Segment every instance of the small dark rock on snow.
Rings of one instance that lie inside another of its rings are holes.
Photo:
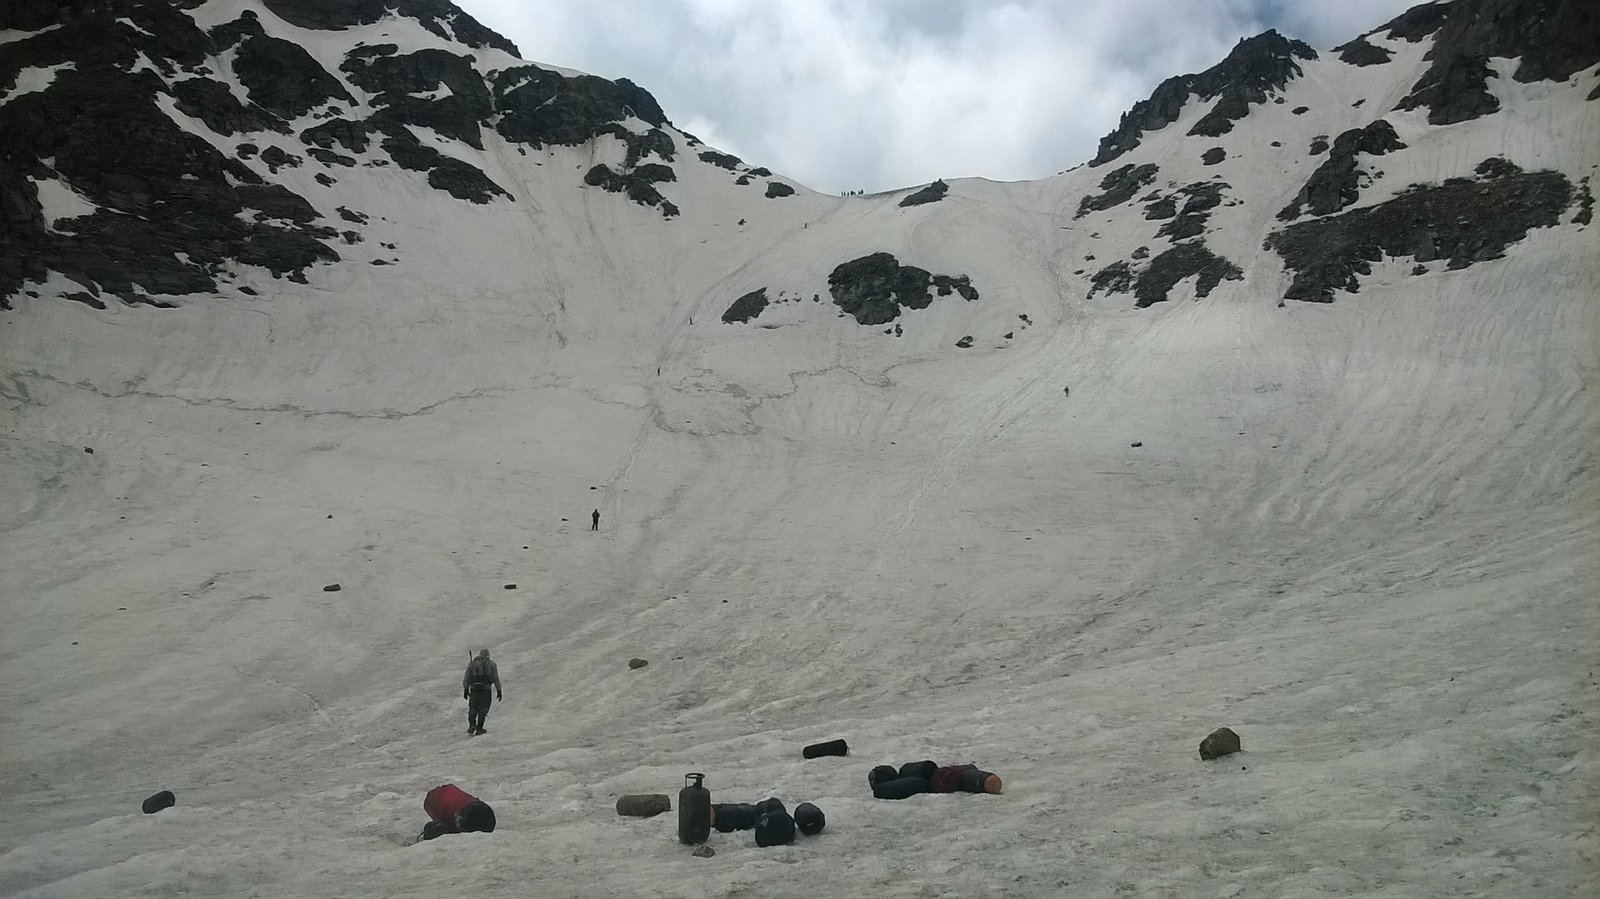
[[[627,666],[631,669],[638,669],[648,665],[648,661],[642,658],[635,657],[630,659]]]
[[[338,592],[342,590],[342,586],[338,583],[334,583],[325,586],[322,588],[324,592]]]
[[[1240,737],[1228,727],[1222,727],[1209,734],[1200,744],[1199,749],[1200,757],[1204,760],[1210,760],[1241,751]]]

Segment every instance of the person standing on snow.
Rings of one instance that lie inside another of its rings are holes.
[[[591,531],[597,531],[600,514],[599,510],[595,509],[592,513],[592,522]]]
[[[463,678],[463,698],[468,701],[469,735],[485,734],[484,722],[491,703],[489,687],[493,687],[496,701],[503,699],[502,688],[496,663],[490,659],[490,651],[486,648],[480,650],[477,656],[470,661]]]

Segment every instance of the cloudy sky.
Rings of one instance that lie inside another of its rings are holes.
[[[1324,50],[1374,27],[1415,3],[1411,0],[1123,0],[1093,3],[1074,0],[770,0],[457,0],[457,4],[516,43],[526,58],[613,78],[628,77],[654,94],[674,123],[708,143],[822,191],[888,189],[948,177],[982,176],[1003,181],[1043,177],[1085,161],[1125,110],[1167,76],[1201,70],[1219,61],[1238,39],[1272,28]]]

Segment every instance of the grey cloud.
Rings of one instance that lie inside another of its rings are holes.
[[[831,0],[797,3],[780,0],[668,0],[604,3],[546,0],[533,7],[514,0],[457,0],[474,16],[513,39],[529,58],[613,78],[627,77],[654,93],[672,119],[714,145],[822,191],[890,189],[943,178],[978,176],[1004,180],[1044,177],[1092,157],[1099,137],[1115,127],[1119,115],[1167,76],[1202,70],[1220,60],[1239,39],[1272,27],[1324,49],[1372,28],[1406,8],[1401,0],[1205,0],[1125,0],[1115,4],[1036,0]]]

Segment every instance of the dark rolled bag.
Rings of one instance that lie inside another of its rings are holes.
[[[755,804],[753,808],[758,819],[762,816],[775,813],[787,813],[786,807],[782,801],[775,797],[770,797]]]
[[[826,819],[821,809],[812,803],[806,802],[798,805],[795,810],[793,816],[796,825],[802,834],[809,836],[813,836],[821,832],[825,827]]]
[[[760,847],[789,844],[794,841],[796,826],[795,820],[782,807],[780,802],[778,809],[762,815],[758,818],[754,830],[756,844]]]
[[[916,777],[897,777],[889,780],[881,780],[872,786],[874,798],[897,800],[932,790],[932,783],[928,779]]]
[[[813,744],[804,747],[802,755],[806,759],[812,759],[827,756],[848,756],[848,746],[847,741],[841,738]]]
[[[738,830],[748,830],[755,827],[757,818],[756,806],[748,803],[722,803],[712,805],[713,817],[713,825],[718,832],[726,833]]]
[[[616,804],[617,815],[636,817],[651,817],[671,810],[670,798],[665,794],[630,794],[619,797]]]
[[[147,798],[142,804],[142,811],[146,814],[153,814],[175,805],[175,796],[171,791],[163,790]]]
[[[879,783],[895,779],[899,776],[897,769],[892,766],[886,765],[877,765],[869,771],[868,778],[869,786],[874,787]]]
[[[939,767],[936,763],[929,760],[904,763],[898,771],[898,775],[903,778],[910,777],[924,779],[931,779]]]

